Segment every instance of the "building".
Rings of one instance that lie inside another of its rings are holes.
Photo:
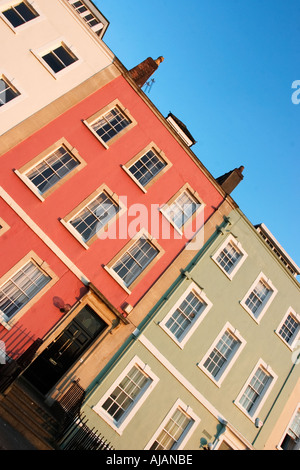
[[[2,206],[0,247],[2,260],[0,275],[0,339],[5,340],[7,360],[4,376],[6,385],[8,365],[13,359],[15,366],[11,379],[21,374],[49,405],[59,400],[76,379],[85,390],[136,328],[130,316],[142,319],[155,303],[162,290],[192,258],[199,248],[196,233],[200,234],[200,242],[209,237],[214,228],[236,205],[230,194],[238,181],[233,182],[225,189],[209,172],[190,149],[194,141],[186,126],[173,115],[165,118],[140,88],[163,60],[148,58],[129,72],[101,40],[107,23],[91,2],[53,1],[50,7],[45,0],[38,0],[33,6],[27,1],[9,4],[2,2],[0,31],[10,50],[9,57],[2,56],[10,71],[3,75],[4,99],[1,107],[3,128],[0,146],[0,202]],[[20,348],[15,346],[19,331],[25,331],[29,339]],[[154,296],[146,294],[159,278],[160,286]],[[19,87],[17,78],[21,63],[25,71]],[[90,15],[95,16],[96,24],[89,23]],[[173,271],[163,276],[170,265]]]
[[[299,371],[300,307],[299,284],[295,276],[300,270],[264,225],[253,226],[239,208],[235,208],[223,221],[193,259],[161,295],[156,304],[139,324],[139,316],[132,315],[131,320],[137,328],[120,351],[90,386],[83,409],[93,425],[106,435],[116,449],[125,450],[160,449],[201,450],[271,450],[299,447]]]
[[[47,122],[49,109],[43,111],[43,109],[92,76],[97,81],[97,73],[107,68],[113,62],[114,56],[104,43],[102,39],[109,23],[90,1],[54,0],[50,2],[46,0],[37,0],[33,3],[26,1],[14,1],[0,0],[0,33],[1,43],[5,44],[0,53],[2,68],[0,74],[0,110],[1,116],[0,135],[2,135],[1,144],[6,149],[16,144],[20,138]],[[11,135],[10,130],[37,112],[36,121],[32,120],[28,129],[28,122],[19,128],[19,139],[15,130]],[[65,100],[61,100],[60,107],[56,109],[57,114],[63,112]],[[69,101],[66,105],[71,106]]]

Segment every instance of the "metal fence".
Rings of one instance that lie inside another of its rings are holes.
[[[76,380],[62,397],[56,401],[53,407],[54,413],[61,423],[61,430],[56,443],[57,447],[62,450],[114,450],[110,443],[94,428],[91,429],[88,424],[88,419],[81,410],[81,408],[85,395],[85,391],[80,385],[78,380]]]

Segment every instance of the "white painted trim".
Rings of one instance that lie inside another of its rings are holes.
[[[179,398],[172,407],[164,419],[161,424],[147,444],[143,450],[149,450],[151,446],[160,433],[171,418],[176,410],[180,407],[191,419],[191,421],[187,428],[180,437],[176,444],[171,450],[178,450],[183,449],[186,443],[200,422],[200,418],[194,413],[192,409],[188,406]]]
[[[147,193],[146,187],[145,189],[141,184],[134,176],[125,165],[122,165],[121,167],[138,187],[145,193]]]
[[[82,120],[83,123],[88,129],[96,138],[103,146],[105,149],[109,149],[109,147],[101,138],[88,122],[86,120]]]
[[[70,223],[65,221],[64,219],[60,219],[60,221],[62,224],[70,233],[86,250],[90,248],[89,247],[83,240],[81,236],[77,231]]]
[[[282,320],[279,325],[275,331],[276,334],[287,347],[292,351],[293,351],[299,338],[300,338],[300,315],[296,313],[294,309],[291,307],[289,307]],[[295,333],[293,338],[292,339],[291,343],[288,343],[279,333],[279,332],[281,328],[284,324],[286,320],[289,315],[293,316],[298,322],[298,328]]]
[[[260,358],[256,364],[248,378],[237,397],[234,403],[252,422],[254,422],[271,391],[278,377],[269,365],[267,364]],[[270,381],[266,388],[263,392],[263,394],[259,400],[259,402],[254,405],[254,409],[250,413],[241,406],[240,400],[254,375],[259,368],[263,368],[270,376],[271,381]]]
[[[199,369],[200,368],[219,388],[227,375],[245,346],[246,342],[244,338],[240,335],[239,331],[234,328],[228,321],[223,328],[208,350],[208,351],[198,365]],[[220,370],[216,378],[204,367],[204,363],[205,363],[208,357],[226,331],[229,331],[239,342],[239,343],[228,359],[223,369]]]
[[[0,107],[0,114],[4,113],[9,109],[21,102],[25,100],[28,96],[27,92],[23,89],[22,85],[19,82],[19,78],[15,80],[15,77],[12,77],[11,73],[4,68],[1,68],[0,73],[0,78],[6,79],[16,90],[19,94],[11,100]]]
[[[202,290],[193,282],[192,282],[178,300],[165,317],[159,324],[159,325],[170,337],[182,350],[184,346],[198,327],[205,317],[213,305],[211,301],[208,299],[203,290]],[[191,291],[194,291],[196,296],[204,303],[204,307],[196,318],[194,322],[190,324],[190,325],[187,329],[183,334],[182,339],[177,339],[167,327],[166,324],[172,316],[176,309],[180,306],[183,301],[188,295]]]
[[[0,17],[12,31],[16,34],[20,34],[25,30],[28,28],[32,27],[32,23],[36,24],[45,19],[45,15],[40,11],[40,6],[36,9],[36,2],[35,2],[31,0],[25,0],[25,4],[27,2],[35,11],[37,14],[37,16],[29,21],[26,22],[16,27],[14,27],[4,15],[3,12],[4,11],[20,3],[21,3],[22,0],[15,0],[13,1],[9,1],[0,6]]]
[[[63,252],[43,231],[27,214],[13,199],[1,186],[0,189],[0,196],[25,223],[48,247],[67,267],[72,273],[86,285],[90,282],[88,278],[80,270]]]
[[[33,193],[40,201],[44,202],[45,199],[44,198],[41,194],[37,188],[30,180],[26,175],[19,172],[19,170],[14,170],[14,172],[22,181]]]
[[[52,76],[53,78],[58,79],[73,70],[79,65],[83,63],[83,60],[73,46],[69,46],[68,42],[66,41],[64,37],[61,37],[56,40],[54,40],[47,44],[37,49],[30,49],[30,51],[33,55],[44,67]],[[73,63],[65,67],[58,72],[54,72],[47,62],[43,59],[43,55],[52,52],[61,46],[68,50],[73,54],[76,59]]]
[[[251,317],[255,322],[259,324],[263,316],[266,312],[277,293],[278,291],[274,286],[271,281],[271,280],[266,277],[263,273],[264,272],[260,272],[260,273],[255,280],[244,297],[240,302],[240,304]],[[271,290],[269,297],[265,303],[263,305],[263,309],[258,312],[257,316],[255,316],[245,303],[250,294],[254,289],[259,282],[261,280],[267,284],[267,285]]]
[[[191,384],[161,353],[144,335],[140,335],[137,339],[172,375],[180,382],[183,387],[187,389],[189,393],[191,393],[218,421],[222,420],[227,421],[217,409],[200,393],[198,389]]]
[[[230,234],[217,250],[213,256],[211,257],[212,259],[225,275],[231,280],[232,280],[235,275],[242,265],[246,259],[248,255],[244,249],[243,248],[240,242],[231,234]],[[218,256],[229,243],[230,243],[235,246],[237,250],[241,253],[241,257],[236,263],[231,272],[226,272],[217,260]]]
[[[127,294],[131,294],[131,291],[126,287],[124,282],[123,281],[120,276],[118,276],[116,272],[110,267],[109,267],[106,265],[103,266],[106,271],[120,286],[121,287],[125,290]]]
[[[137,356],[135,356],[109,388],[101,399],[92,409],[121,436],[125,428],[140,408],[159,381],[159,379],[152,371],[150,367],[146,364]],[[117,423],[112,416],[103,409],[102,406],[106,400],[114,390],[120,383],[125,376],[135,365],[141,368],[152,381],[147,385],[145,389],[141,390],[140,394],[131,405]]]

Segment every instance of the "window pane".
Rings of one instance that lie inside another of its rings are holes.
[[[258,314],[260,309],[264,304],[267,299],[268,295],[271,291],[261,280],[257,285],[246,300],[246,304],[252,312],[253,314],[257,313]]]
[[[33,19],[39,15],[24,2],[21,2],[21,3],[12,7],[5,11],[3,11],[3,14],[8,20],[12,25],[13,27],[17,27]]]
[[[216,378],[220,371],[221,371],[228,361],[236,347],[238,343],[238,340],[234,336],[229,333],[231,332],[226,331],[216,345],[205,362],[204,361],[204,366],[212,375],[212,376]]]
[[[112,138],[131,123],[131,122],[117,107],[112,109],[112,110],[108,112],[94,123],[92,125],[93,130],[97,133],[104,142],[108,142]]]
[[[176,444],[182,436],[186,430],[193,421],[190,417],[185,414],[179,407],[174,413],[170,419],[166,424],[150,448],[150,450],[171,450]]]
[[[61,147],[55,151],[44,160],[38,164],[31,170],[26,175],[42,194],[52,187],[54,185],[74,168],[80,164],[64,147]]]
[[[181,228],[192,216],[200,205],[192,196],[185,191],[168,207],[164,210],[168,216],[178,228]]]
[[[62,70],[64,67],[63,63],[59,60],[53,52],[49,52],[43,56],[43,58],[53,71],[56,73]]]
[[[175,311],[166,323],[166,326],[175,337],[179,340],[183,334],[198,317],[201,311],[203,310],[204,304],[193,292],[190,292],[181,304]]]
[[[70,53],[65,47],[61,46],[59,46],[59,47],[48,53],[43,56],[43,58],[53,71],[56,73],[60,71],[68,66],[78,60],[75,56]]]
[[[127,287],[137,278],[137,277],[158,254],[158,250],[146,239],[143,237],[135,243],[114,265],[112,268],[122,279]]]
[[[299,328],[299,323],[292,315],[288,315],[288,316],[281,328],[279,332],[279,333],[284,340],[288,343],[294,338],[296,333]]]
[[[33,19],[37,16],[37,14],[33,12],[33,10],[26,5],[25,2],[21,2],[20,4],[15,6],[16,11],[18,12],[20,16],[24,19],[25,22],[27,22]]]
[[[0,288],[0,309],[8,320],[10,318],[16,313],[31,299],[50,281],[50,277],[43,273],[33,262],[29,262],[21,269],[8,281]]]
[[[217,258],[217,261],[224,270],[228,273],[230,273],[239,260],[241,256],[241,253],[230,243],[228,243],[228,244],[222,251]]]
[[[71,225],[80,233],[84,241],[88,241],[92,237],[108,223],[112,218],[116,216],[120,209],[119,205],[114,201],[104,192],[102,193],[77,214],[77,216],[70,221]]]
[[[0,81],[0,106],[2,106],[13,99],[19,95],[19,93],[12,88],[4,79],[5,78],[1,78]]]
[[[270,376],[259,367],[255,374],[252,378],[241,399],[240,403],[249,413],[254,405],[259,399],[266,387],[269,382]]]
[[[137,366],[134,366],[122,380],[118,386],[114,390],[108,398],[107,398],[102,406],[115,420],[115,421],[119,421],[120,419],[132,404],[137,399],[140,394],[146,387],[148,383],[152,381],[149,376],[145,375]]]
[[[166,163],[158,158],[158,156],[151,150],[150,150],[132,165],[129,169],[133,176],[139,181],[142,186],[146,186],[166,165]]]
[[[54,50],[54,52],[64,65],[66,67],[70,65],[78,59],[74,56],[68,51],[67,51],[65,47],[61,46],[58,47],[58,48]]]

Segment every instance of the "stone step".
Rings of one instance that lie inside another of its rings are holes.
[[[30,424],[18,413],[14,410],[7,406],[2,399],[0,402],[0,417],[4,420],[13,428],[23,436],[38,450],[55,450],[55,446],[51,444],[48,440],[41,436],[40,432],[37,430],[32,428]]]
[[[40,450],[52,450],[56,447],[54,443],[58,432],[59,424],[41,398],[35,395],[33,391],[15,382],[0,399],[0,416],[5,420],[27,439],[31,443]]]
[[[50,434],[55,435],[59,426],[58,422],[48,410],[46,406],[42,406],[35,401],[31,396],[27,395],[25,391],[19,387],[13,387],[9,393],[6,398],[10,402],[12,402],[15,406],[19,406],[20,409],[36,423],[40,425],[50,433]]]

